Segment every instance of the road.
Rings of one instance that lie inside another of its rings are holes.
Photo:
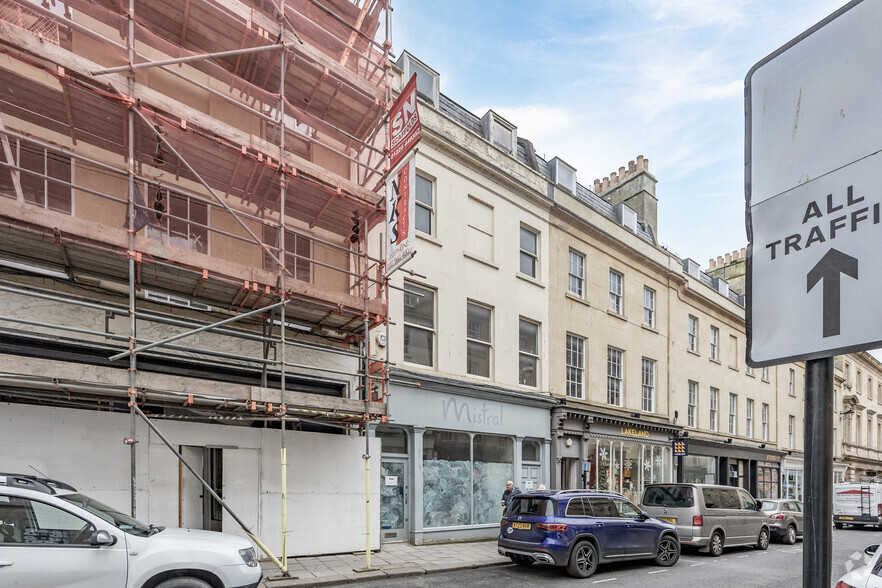
[[[803,549],[801,540],[792,546],[772,543],[767,551],[758,551],[752,548],[728,548],[720,558],[714,558],[692,551],[685,551],[676,565],[670,568],[661,568],[650,563],[632,562],[604,565],[589,579],[580,581],[569,577],[562,568],[539,565],[524,569],[509,565],[364,583],[360,584],[366,588],[393,585],[404,588],[416,588],[450,586],[519,586],[523,585],[572,587],[576,584],[583,586],[643,586],[650,585],[654,588],[680,588],[692,586],[731,588],[765,587],[786,588],[801,586]],[[831,586],[848,570],[864,564],[865,558],[863,550],[869,544],[882,542],[882,532],[874,529],[854,530],[844,529],[833,532],[833,575]]]

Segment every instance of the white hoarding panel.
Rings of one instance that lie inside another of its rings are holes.
[[[882,39],[877,30],[882,18],[882,0],[854,1],[758,64],[747,75],[746,174],[745,178],[748,218],[747,326],[749,362],[754,366],[831,356],[837,353],[877,347],[882,339],[882,255],[882,225],[879,220],[882,195]]]

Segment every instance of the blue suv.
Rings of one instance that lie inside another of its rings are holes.
[[[520,566],[529,566],[536,562],[565,566],[570,575],[579,578],[591,577],[600,563],[638,559],[653,559],[660,566],[673,566],[680,557],[680,542],[674,525],[653,518],[618,493],[606,491],[576,490],[544,490],[517,494],[512,497],[503,519],[498,540],[498,552]]]

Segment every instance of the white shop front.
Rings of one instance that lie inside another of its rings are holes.
[[[415,544],[452,539],[491,538],[496,535],[502,514],[500,498],[508,479],[525,491],[549,483],[549,417],[554,401],[547,397],[482,386],[472,386],[451,380],[412,375],[406,372],[394,372],[388,406],[391,422],[378,427],[375,434],[382,440],[381,487],[381,542],[409,541]]]

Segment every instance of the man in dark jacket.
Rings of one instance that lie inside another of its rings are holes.
[[[503,515],[507,512],[509,503],[511,496],[520,492],[519,488],[515,487],[512,480],[506,481],[506,488],[502,495],[501,504],[503,507]]]

